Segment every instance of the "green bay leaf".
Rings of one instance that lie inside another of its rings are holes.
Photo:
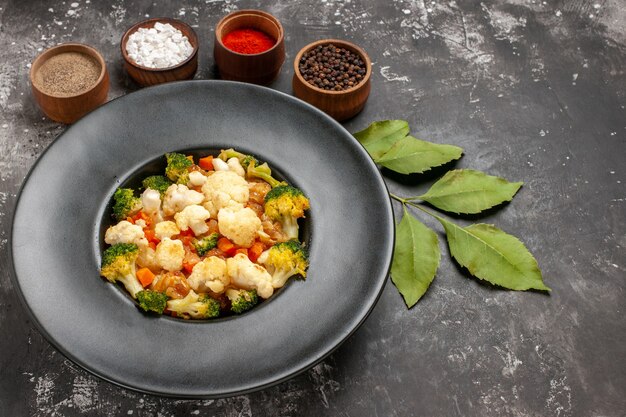
[[[440,250],[436,233],[409,214],[405,207],[403,218],[396,228],[396,237],[394,254],[391,269],[391,278],[394,284],[404,299],[406,304],[410,309],[424,295],[434,278],[440,262]]]
[[[543,282],[541,273],[536,260],[520,240],[514,236],[506,233],[493,225],[483,224],[476,224],[463,228],[438,216],[435,216],[445,229],[451,254],[461,266],[465,267],[473,276],[504,288],[515,290],[524,290],[533,289],[551,291]]]
[[[462,148],[456,146],[443,144],[437,144],[417,139],[409,136],[400,139],[385,153],[379,158],[374,159],[376,163],[389,169],[402,174],[420,173],[460,158],[463,152]]]
[[[409,126],[407,121],[401,120],[386,120],[372,123],[365,129],[352,135],[362,144],[373,159],[375,160],[381,156],[391,148],[395,142],[409,134]]]
[[[523,183],[519,182],[512,183],[502,178],[488,175],[480,171],[467,169],[450,170],[430,188],[427,193],[418,198],[442,210],[455,213],[473,214],[478,213],[507,201],[511,201]]]

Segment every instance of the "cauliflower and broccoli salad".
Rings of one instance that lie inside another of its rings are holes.
[[[141,189],[119,188],[113,195],[112,210],[116,223],[106,230],[104,240],[110,246],[103,252],[101,275],[111,282],[122,284],[144,311],[190,319],[205,319],[232,314],[240,314],[252,308],[261,301],[269,298],[293,276],[307,277],[308,255],[299,238],[298,219],[303,218],[310,202],[302,191],[273,177],[270,167],[251,156],[229,149],[216,156],[209,155],[194,162],[193,157],[177,153],[165,154],[166,166],[163,175],[153,175],[143,179]]]

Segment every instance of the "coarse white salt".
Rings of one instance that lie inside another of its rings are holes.
[[[156,22],[153,28],[140,28],[135,32],[129,36],[126,46],[126,51],[131,59],[139,65],[150,68],[168,68],[179,64],[187,59],[193,52],[193,48],[188,39],[182,32],[171,25],[167,23]]]

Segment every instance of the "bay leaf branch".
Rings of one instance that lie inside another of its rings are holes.
[[[417,139],[410,136],[406,136],[396,142],[388,151],[378,158],[374,158],[375,162],[380,165],[393,171],[403,174],[421,173],[460,158],[463,153],[463,149],[453,145],[437,144]]]
[[[404,299],[406,304],[409,308],[416,304],[425,293],[435,277],[441,258],[438,239],[436,233],[423,224],[408,212],[407,208],[403,205],[403,216],[396,228],[396,237],[394,255],[391,268],[391,277],[392,281]]]
[[[444,228],[451,255],[459,264],[467,269],[473,276],[504,288],[521,291],[532,289],[547,291],[551,291],[543,282],[542,275],[536,260],[521,241],[516,237],[506,233],[493,225],[483,224],[475,224],[465,227],[459,226],[415,204],[421,210],[436,218]]]
[[[409,134],[409,126],[407,121],[401,120],[384,120],[386,121],[373,122],[364,130],[354,133],[353,136],[364,146],[366,150],[374,160],[381,157],[385,153],[400,139]]]
[[[423,195],[416,197],[444,211],[461,214],[476,214],[507,201],[511,201],[514,196],[523,184],[522,182],[509,182],[502,178],[488,175],[480,171],[468,169],[458,169],[449,171],[440,179],[432,185],[430,189]]]

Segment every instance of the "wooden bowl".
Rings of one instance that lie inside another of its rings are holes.
[[[284,31],[280,22],[271,14],[258,10],[240,10],[227,15],[219,21],[215,29],[214,52],[215,61],[222,79],[240,81],[256,84],[267,85],[276,79],[280,71],[285,58]],[[223,37],[234,30],[248,28],[259,30],[274,38],[276,42],[273,47],[266,51],[256,54],[241,54],[228,49],[222,42]]]
[[[294,61],[294,74],[292,82],[293,91],[295,96],[309,103],[323,111],[338,121],[344,121],[358,114],[363,108],[369,96],[371,88],[371,84],[370,80],[372,67],[370,59],[363,49],[352,43],[346,41],[334,39],[324,39],[309,44],[300,50]],[[299,62],[304,54],[320,45],[332,44],[338,47],[346,49],[360,56],[366,65],[366,73],[363,79],[357,84],[349,89],[338,91],[332,91],[321,89],[306,82],[299,70]]]
[[[55,121],[67,124],[71,124],[106,101],[109,89],[109,74],[104,60],[101,54],[90,46],[78,43],[65,43],[50,48],[41,53],[32,63],[29,76],[32,92],[36,101],[46,116]],[[69,52],[78,52],[93,58],[100,67],[100,73],[96,82],[89,88],[72,95],[47,93],[40,80],[38,71],[45,62],[56,55]]]
[[[197,70],[198,62],[198,38],[194,30],[189,25],[179,20],[165,17],[163,18],[153,18],[139,22],[128,29],[123,35],[120,43],[122,55],[124,60],[124,67],[131,78],[138,84],[142,86],[147,86],[174,81],[190,79],[193,78]],[[167,23],[179,30],[187,37],[193,49],[192,54],[185,60],[177,65],[166,68],[151,68],[140,65],[130,58],[126,50],[126,46],[129,36],[141,28],[153,28],[156,22]]]

